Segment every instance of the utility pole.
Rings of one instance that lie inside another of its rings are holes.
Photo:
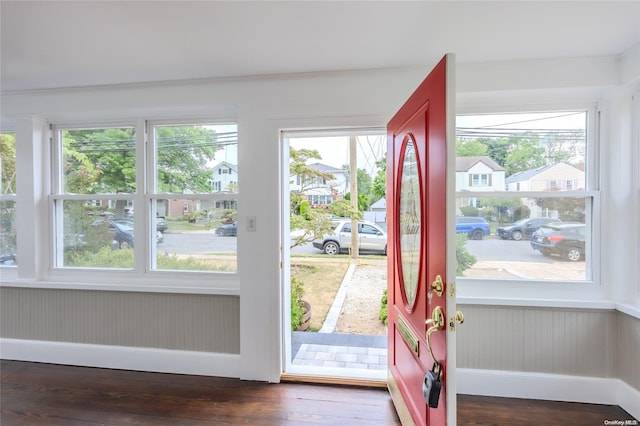
[[[350,136],[350,204],[354,211],[358,211],[357,173],[357,141],[355,136]],[[359,245],[358,220],[353,218],[351,219],[351,258],[354,260],[358,259],[359,251]]]

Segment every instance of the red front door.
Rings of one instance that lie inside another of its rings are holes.
[[[453,59],[450,54],[443,58],[390,121],[387,127],[388,139],[387,159],[388,249],[388,308],[389,388],[398,413],[404,424],[431,425],[443,425],[455,418],[455,388],[453,384],[455,363],[447,358],[448,322],[447,317],[455,300],[454,286],[447,288],[447,278],[454,280],[455,268],[447,240],[453,234],[448,230],[447,217],[455,217],[447,192],[449,166],[453,150],[447,155],[448,144],[452,144],[455,130],[452,87]],[[436,407],[430,407],[423,395],[423,379],[436,361],[442,366],[435,376],[440,378],[442,386]],[[447,306],[448,289],[452,297]]]

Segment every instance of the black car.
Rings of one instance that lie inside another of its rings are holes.
[[[524,238],[529,239],[540,226],[547,224],[561,222],[561,219],[541,218],[527,218],[516,221],[513,224],[503,225],[496,229],[496,235],[503,239],[512,239],[518,241]]]
[[[544,255],[549,256],[559,256],[570,261],[577,261],[584,260],[585,254],[585,242],[586,228],[585,224],[575,223],[557,223],[541,226],[535,233],[530,242],[532,248],[539,251]]]
[[[234,222],[230,224],[224,224],[219,227],[215,230],[216,235],[223,236],[237,236],[237,224],[238,223]]]

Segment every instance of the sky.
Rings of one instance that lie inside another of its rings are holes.
[[[586,116],[584,112],[570,112],[537,113],[517,114],[457,115],[456,122],[456,127],[494,129],[585,129]],[[349,136],[294,137],[289,135],[289,144],[296,149],[304,148],[317,150],[323,159],[312,161],[322,163],[337,168],[349,163]],[[377,172],[375,162],[385,157],[386,151],[386,134],[357,136],[357,159],[359,169],[365,169],[373,178]],[[216,153],[214,164],[224,161],[237,165],[237,145],[228,145]],[[237,132],[236,124],[212,126],[218,133]]]
[[[296,149],[316,149],[320,154],[323,159],[311,161],[322,163],[340,169],[344,164],[349,164],[350,154],[349,147],[350,145],[348,136],[330,136],[326,137],[316,137],[294,138],[289,139],[290,146]],[[375,164],[378,160],[385,158],[386,148],[386,134],[379,135],[358,136],[356,148],[357,154],[357,165],[358,169],[365,169],[370,176],[374,177],[377,171]]]

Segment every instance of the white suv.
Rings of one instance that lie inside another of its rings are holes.
[[[317,240],[313,242],[313,246],[321,250],[326,254],[333,255],[340,253],[342,251],[348,251],[351,246],[351,220],[346,219],[333,221],[334,225],[332,225],[333,233],[327,236],[321,241]],[[364,221],[359,221],[358,226],[359,250],[361,253],[368,252],[374,252],[386,255],[387,243],[387,233],[385,229],[379,225],[372,222]]]

